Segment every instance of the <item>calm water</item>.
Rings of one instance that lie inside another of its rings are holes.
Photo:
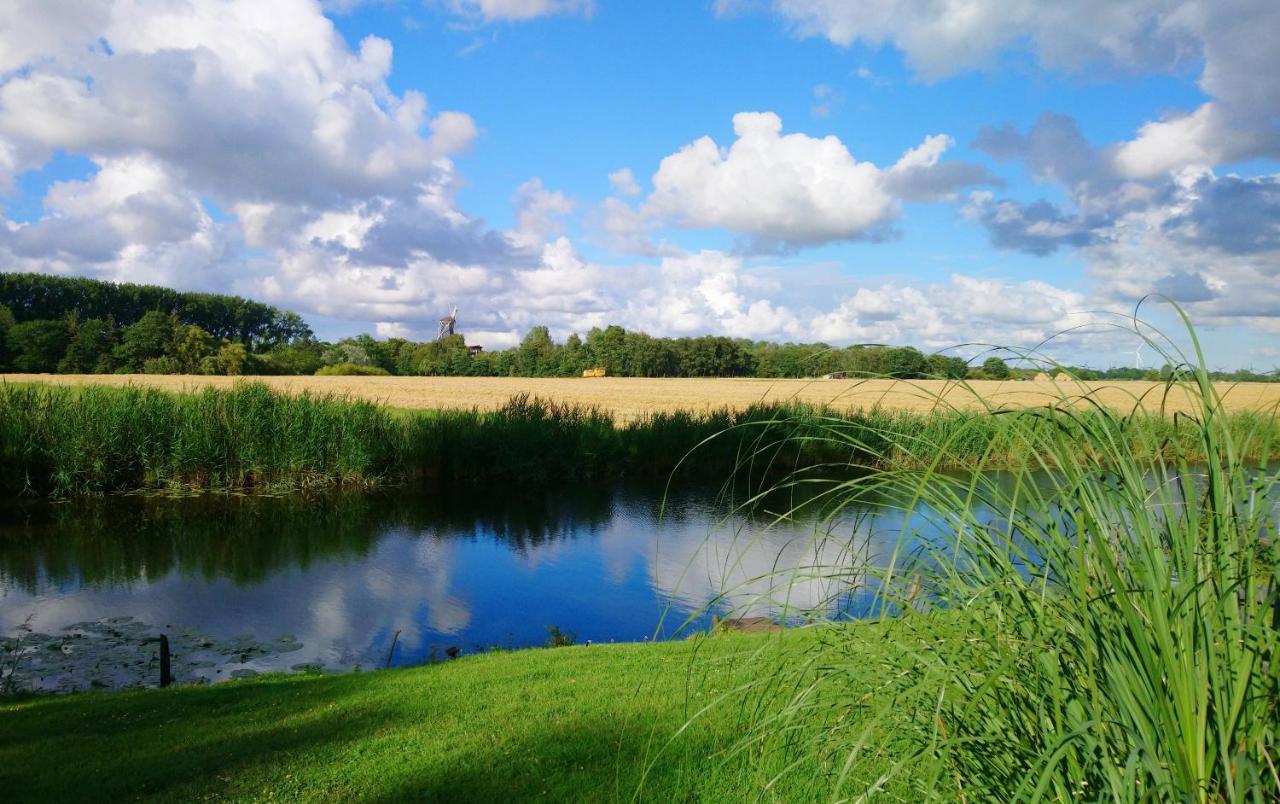
[[[157,636],[165,633],[173,648],[175,677],[182,682],[214,680],[265,671],[366,669],[384,666],[394,638],[393,665],[443,660],[453,649],[464,652],[547,644],[552,626],[580,643],[672,638],[708,626],[712,613],[779,618],[867,615],[873,604],[865,568],[884,565],[906,530],[913,537],[908,550],[929,539],[950,550],[953,527],[946,514],[917,508],[908,524],[892,509],[848,509],[829,519],[813,504],[782,521],[768,513],[795,509],[795,499],[769,499],[753,517],[739,512],[713,488],[688,488],[665,498],[662,486],[606,485],[534,491],[514,489],[405,489],[380,493],[276,498],[211,495],[184,499],[132,496],[59,504],[37,501],[0,503],[0,694],[8,687],[61,690],[155,684],[158,680]],[[996,513],[976,511],[977,520],[1005,529]]]
[[[725,515],[732,508],[706,488],[671,497],[660,519],[661,488],[600,485],[531,493],[467,489],[279,499],[215,496],[187,499],[125,497],[86,503],[9,505],[0,509],[0,633],[24,634],[37,670],[27,669],[33,685],[52,689],[144,683],[155,668],[153,655],[134,656],[139,644],[163,631],[174,641],[180,681],[312,666],[335,670],[383,666],[396,630],[400,631],[393,663],[414,664],[444,657],[446,651],[546,644],[550,625],[572,634],[579,643],[669,638],[684,628],[706,628],[710,610],[776,616],[807,611],[864,613],[870,602],[858,575],[838,583],[794,577],[792,568],[847,563],[850,555],[872,560],[894,543],[901,523],[864,519],[853,512],[821,525],[814,510],[780,524],[766,516]],[[817,546],[814,533],[830,534]]]

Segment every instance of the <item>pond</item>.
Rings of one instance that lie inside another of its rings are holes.
[[[558,632],[580,644],[674,638],[709,626],[711,613],[774,617],[866,613],[873,600],[860,574],[834,581],[793,573],[792,569],[871,561],[894,545],[900,527],[849,511],[825,523],[813,505],[780,523],[767,513],[726,515],[734,508],[711,488],[686,489],[666,496],[661,486],[589,485],[545,490],[458,488],[279,498],[217,495],[188,498],[128,496],[69,503],[8,503],[0,508],[0,630],[11,665],[19,658],[17,680],[37,689],[61,690],[151,684],[159,680],[155,638],[164,632],[172,645],[176,681],[189,682],[283,670],[355,670],[442,660],[453,653],[544,645]],[[787,509],[794,500],[774,500],[765,510]]]

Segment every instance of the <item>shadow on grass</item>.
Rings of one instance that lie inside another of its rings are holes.
[[[7,801],[247,798],[402,800],[631,800],[653,741],[664,741],[679,723],[657,722],[645,708],[626,714],[605,711],[558,713],[532,708],[515,723],[485,716],[485,702],[435,696],[430,672],[413,678],[392,672],[305,679],[269,679],[199,688],[33,699],[0,705],[0,790]],[[710,734],[692,734],[668,751],[646,780],[644,798],[677,799],[699,785],[701,761],[713,751]]]
[[[710,740],[685,739],[676,749],[668,749],[663,762],[651,769],[640,789],[641,777],[648,755],[651,730],[639,724],[594,715],[565,724],[541,726],[504,745],[502,750],[460,753],[433,767],[400,767],[369,800],[389,804],[406,801],[448,801],[481,802],[538,800],[555,801],[672,801],[699,800],[698,788],[706,788],[717,774],[714,760],[705,759],[714,749]],[[670,729],[656,736],[664,740]]]
[[[322,745],[336,749],[359,741],[397,716],[393,709],[342,706],[340,719],[335,710],[355,693],[348,679],[336,678],[220,685],[208,688],[92,695],[29,700],[0,715],[0,788],[13,800],[103,800],[172,795],[185,788],[212,788],[258,768],[265,769],[287,760],[288,755],[310,752]],[[297,716],[290,712],[290,703],[300,706]]]

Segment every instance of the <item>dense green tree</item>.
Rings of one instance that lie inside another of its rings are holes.
[[[57,367],[58,372],[83,374],[94,373],[111,373],[114,369],[113,350],[118,341],[119,334],[114,321],[110,316],[105,319],[91,319],[71,323],[69,344]]]
[[[968,364],[963,358],[938,354],[928,355],[926,371],[929,377],[944,379],[963,379],[967,376]]]
[[[197,325],[180,325],[175,328],[174,341],[171,353],[178,367],[178,373],[191,374],[198,373],[204,360],[215,355],[218,345],[212,335]],[[245,351],[243,344],[237,344],[241,351]]]
[[[986,376],[992,379],[1001,380],[1010,378],[1010,369],[1004,360],[998,357],[992,356],[983,361],[982,370]]]
[[[517,371],[522,376],[538,377],[554,375],[556,371],[556,347],[546,326],[535,326],[526,335],[517,349],[516,362]]]
[[[481,376],[513,376],[515,372],[516,350],[512,349],[507,349],[490,352],[483,352],[475,358],[472,373]]]
[[[311,375],[323,365],[322,356],[324,348],[319,342],[312,339],[297,339],[290,343],[274,347],[268,352],[256,356],[250,361],[256,373],[294,375]]]
[[[307,323],[296,313],[289,311],[274,311],[269,323],[264,326],[254,345],[260,349],[269,350],[285,345],[314,340],[313,332]]]
[[[219,373],[230,376],[238,376],[244,374],[248,356],[247,350],[243,344],[236,342],[222,344],[213,358],[216,364]]]
[[[132,325],[152,310],[176,314],[181,324],[197,324],[218,339],[237,340],[252,349],[267,349],[296,340],[312,338],[311,330],[299,316],[259,302],[229,295],[180,292],[169,288],[125,283],[120,284],[73,277],[60,277],[34,273],[0,273],[0,303],[9,307],[18,321],[45,319],[58,320],[74,314],[82,319],[104,319],[111,315],[120,326]]]
[[[855,345],[845,349],[845,370],[854,374],[862,376],[881,377],[888,375],[890,369],[888,357],[889,347],[879,346]]]
[[[558,349],[557,358],[556,375],[568,377],[579,376],[587,367],[585,363],[586,355],[581,338],[577,333],[571,333],[567,338],[563,346]]]
[[[0,371],[5,371],[9,369],[11,360],[8,344],[8,336],[11,329],[17,322],[13,314],[7,306],[0,304]]]
[[[7,340],[12,368],[18,372],[31,373],[53,373],[66,352],[70,341],[70,335],[67,323],[61,320],[34,320],[14,324],[9,328]]]
[[[146,361],[171,356],[174,348],[178,329],[180,325],[176,315],[151,311],[146,313],[135,322],[122,330],[119,343],[114,350],[114,356],[121,370],[133,373],[144,371]]]
[[[417,344],[409,343],[399,350],[395,369],[396,373],[411,375],[466,375],[472,373],[470,355],[467,349],[464,338],[461,334],[454,334],[438,340]]]
[[[676,376],[679,372],[677,353],[670,340],[655,338],[640,332],[630,331],[625,333],[622,366],[621,372],[627,376],[642,377]]]
[[[350,346],[355,348],[349,353],[355,355],[364,354],[363,360],[338,361],[341,362],[351,362],[357,365],[372,365],[390,372],[394,371],[396,364],[396,354],[401,345],[408,342],[402,339],[392,339],[384,341],[380,341],[367,334],[362,334],[352,338],[346,338],[339,342],[340,347]]]
[[[321,360],[323,365],[328,366],[343,364],[350,364],[358,366],[374,366],[375,362],[365,349],[351,339],[347,339],[330,347],[323,352]]]
[[[753,358],[740,343],[729,338],[717,336],[705,336],[696,338],[680,338],[673,341],[681,376],[696,377],[725,377],[752,376],[755,367]]]
[[[166,355],[161,357],[146,359],[142,365],[142,373],[149,374],[177,374],[182,373],[179,362],[172,356]]]
[[[791,343],[777,344],[762,342],[753,345],[751,351],[755,360],[757,377],[794,378],[818,375],[818,358],[824,345],[816,344],[812,345]]]
[[[927,360],[924,354],[912,347],[889,348],[886,357],[886,376],[898,379],[912,379],[924,377],[927,372]]]
[[[621,326],[611,325],[604,329],[592,328],[588,333],[583,346],[586,368],[604,368],[608,374],[619,375],[623,373],[626,331]]]

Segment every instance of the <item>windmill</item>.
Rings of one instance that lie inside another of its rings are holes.
[[[449,316],[440,319],[437,340],[441,340],[454,334],[454,329],[456,322],[458,309],[455,304]]]

